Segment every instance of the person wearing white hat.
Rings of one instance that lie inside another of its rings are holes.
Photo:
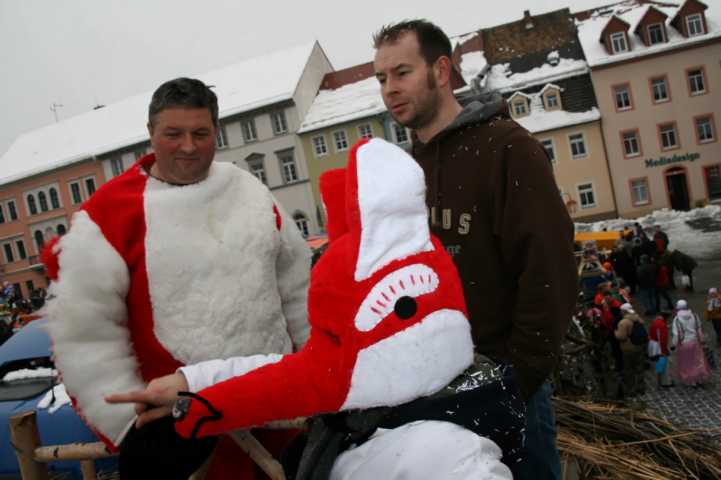
[[[706,308],[704,312],[704,315],[707,320],[711,321],[716,334],[716,340],[717,346],[721,346],[721,298],[719,295],[717,288],[713,287],[708,290],[708,295],[706,299]]]
[[[710,379],[710,368],[702,347],[704,336],[698,316],[690,309],[686,300],[677,300],[676,307],[677,312],[672,323],[672,346],[676,351],[676,360],[674,366],[675,374],[682,383],[696,387],[702,385]]]

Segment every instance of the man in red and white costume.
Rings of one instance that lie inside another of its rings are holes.
[[[172,373],[184,365],[212,359],[259,354],[286,354],[301,347],[309,337],[306,302],[311,253],[291,219],[277,207],[268,188],[249,173],[227,163],[213,162],[219,112],[215,94],[199,80],[180,78],[165,83],[156,90],[150,103],[148,128],[154,153],[144,156],[126,172],[103,185],[73,217],[72,226],[45,257],[52,280],[48,305],[49,326],[56,364],[80,414],[109,446],[117,448],[136,414],[132,405],[106,403],[104,397],[112,393],[143,389],[152,379]]]

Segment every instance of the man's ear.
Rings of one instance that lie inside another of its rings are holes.
[[[149,121],[146,126],[150,137],[152,137],[153,133],[153,126],[151,122]]]
[[[451,75],[453,67],[451,60],[446,56],[440,56],[436,61],[433,68],[436,79],[437,85],[440,87],[444,87],[450,83]]]

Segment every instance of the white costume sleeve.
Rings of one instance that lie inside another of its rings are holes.
[[[282,359],[284,355],[278,354],[272,354],[264,355],[260,354],[246,357],[235,357],[223,360],[211,360],[181,367],[177,369],[185,376],[190,391],[195,393],[208,387],[234,377],[242,375],[268,364],[276,363]]]
[[[76,400],[78,409],[94,428],[107,439],[117,445],[124,430],[135,414],[133,404],[109,405],[104,400],[104,395],[142,389],[146,386],[139,375],[137,361],[132,349],[127,324],[126,296],[129,288],[129,276],[126,264],[85,211],[79,211],[74,215],[71,230],[58,242],[59,279],[50,285],[47,312],[49,318],[48,327],[52,339],[55,362],[62,375],[63,381],[69,392]]]
[[[287,323],[288,331],[294,346],[295,350],[299,350],[308,340],[310,329],[308,321],[307,304],[307,296],[309,284],[311,256],[310,249],[290,216],[276,203],[282,222],[280,231],[281,241],[280,253],[276,261],[276,269],[279,292],[281,297],[283,313]]]

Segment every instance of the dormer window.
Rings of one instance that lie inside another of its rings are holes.
[[[558,99],[558,95],[554,93],[553,93],[546,96],[546,108],[550,110],[551,109],[557,108],[559,104]]]
[[[545,110],[550,111],[554,110],[558,110],[562,108],[560,95],[561,89],[557,86],[553,84],[547,84],[540,93],[543,103]]]
[[[696,14],[689,15],[685,18],[688,36],[688,37],[692,37],[705,34],[704,25],[702,14],[698,13]]]
[[[610,37],[611,45],[613,53],[621,53],[629,51],[625,32],[617,32],[611,34]]]
[[[522,99],[519,99],[513,103],[513,107],[514,115],[517,117],[524,116],[528,113],[526,101]]]
[[[666,42],[663,24],[658,23],[647,26],[648,34],[649,44],[653,45]]]

